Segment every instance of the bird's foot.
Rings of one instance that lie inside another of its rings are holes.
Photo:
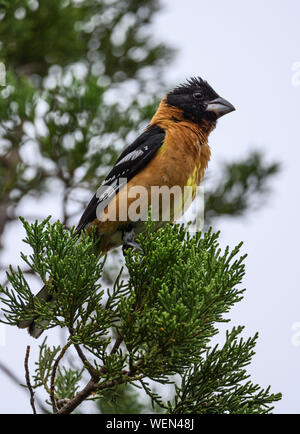
[[[133,228],[131,227],[123,231],[123,233],[122,238],[124,243],[122,248],[123,252],[124,255],[126,251],[126,250],[130,248],[132,248],[136,250],[143,251],[141,247],[135,240],[135,233]]]

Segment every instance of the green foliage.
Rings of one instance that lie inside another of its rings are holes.
[[[127,282],[121,279],[121,269],[112,289],[105,290],[100,280],[105,260],[96,256],[93,249],[98,240],[85,234],[79,241],[72,230],[68,232],[59,221],[53,224],[47,219],[39,224],[22,221],[27,234],[24,241],[31,246],[33,254],[21,257],[46,283],[54,298],[54,303],[41,302],[34,298],[28,283],[20,270],[8,272],[9,287],[1,287],[1,301],[5,304],[2,310],[6,323],[16,325],[31,315],[37,318],[39,327],[46,329],[55,326],[66,327],[69,332],[64,347],[49,348],[43,341],[32,387],[43,387],[48,393],[54,409],[74,399],[86,375],[90,375],[95,386],[89,399],[100,400],[100,410],[109,412],[109,402],[124,412],[132,411],[137,396],[126,385],[141,387],[155,406],[172,413],[259,413],[272,411],[270,404],[281,397],[252,383],[244,368],[250,363],[257,336],[247,340],[239,339],[242,327],[228,331],[223,348],[212,347],[211,340],[218,332],[218,323],[228,321],[227,314],[232,306],[241,300],[243,291],[240,286],[244,272],[244,256],[238,257],[240,245],[231,250],[227,247],[222,254],[218,241],[218,233],[209,232],[192,236],[186,232],[183,226],[169,225],[153,233],[153,223],[148,222],[145,235],[138,237],[142,252],[129,250],[126,254],[126,264],[129,277]],[[60,364],[63,356],[71,346],[75,347],[82,364],[80,369]],[[175,388],[174,403],[164,402],[155,384],[173,384]],[[120,405],[120,397],[130,397],[127,405]],[[174,374],[181,376],[181,386],[176,385]],[[138,406],[134,409],[141,412],[146,407]]]
[[[50,348],[46,343],[47,338],[46,337],[40,346],[39,357],[38,361],[34,363],[36,364],[35,372],[33,376],[33,389],[37,389],[43,387],[49,396],[51,395],[51,379],[56,358],[60,355],[62,348],[58,346]],[[74,397],[79,388],[79,383],[82,378],[84,368],[76,370],[69,367],[62,367],[58,366],[55,384],[55,396],[57,401],[70,399]],[[50,405],[50,400],[45,401]]]
[[[50,394],[50,379],[53,365],[55,361],[56,356],[58,355],[61,350],[60,346],[50,348],[46,344],[46,337],[40,346],[39,357],[38,362],[35,363],[36,367],[35,371],[35,375],[33,376],[34,384],[34,388],[37,388],[43,386],[46,392]]]
[[[245,214],[248,210],[258,208],[265,201],[266,195],[269,191],[269,181],[280,171],[280,167],[279,163],[267,163],[261,151],[253,151],[245,158],[236,162],[223,164],[220,171],[220,180],[206,193],[205,208],[205,218],[207,224],[221,217],[240,217]]]
[[[270,387],[265,390],[249,381],[249,376],[244,368],[249,365],[254,354],[254,349],[258,335],[245,341],[243,338],[238,338],[244,327],[237,327],[226,333],[226,340],[224,346],[218,350],[218,345],[207,351],[206,358],[199,363],[192,366],[185,374],[182,378],[180,386],[176,386],[177,393],[176,393],[174,405],[169,407],[170,413],[201,414],[225,413],[236,414],[246,414],[269,413],[271,410],[269,404],[281,398],[280,394],[270,394]],[[212,397],[211,390],[212,384],[215,384],[214,393]]]
[[[79,371],[64,367],[61,370],[58,366],[58,373],[56,381],[56,399],[60,400],[61,399],[67,400],[68,399],[72,399],[75,395],[79,388],[79,382],[81,379],[83,370]]]
[[[65,0],[13,0],[6,3],[1,16],[0,38],[1,44],[0,56],[19,73],[46,75],[50,65],[58,65],[65,66],[75,62],[84,61],[95,67],[100,73],[117,81],[135,77],[137,68],[150,66],[160,58],[163,64],[167,60],[169,52],[163,44],[156,44],[150,43],[147,28],[159,6],[158,0],[120,0],[116,1],[94,0],[83,0],[79,1]]]
[[[101,399],[97,402],[100,412],[104,414],[137,414],[153,412],[151,405],[147,404],[147,400],[141,400],[140,395],[137,389],[130,385],[126,385],[122,384],[114,389],[105,391]]]
[[[165,381],[167,375],[183,372],[189,364],[197,359],[206,348],[209,339],[217,333],[213,323],[225,321],[223,316],[235,302],[241,299],[242,290],[236,288],[241,281],[244,272],[243,257],[230,264],[231,259],[238,253],[239,246],[229,255],[229,248],[222,256],[217,243],[218,234],[214,234],[210,231],[201,237],[200,233],[191,238],[181,226],[169,226],[153,234],[149,232],[147,238],[140,237],[139,241],[144,253],[140,258],[138,253],[128,254],[126,262],[130,278],[128,284],[131,296],[122,299],[120,305],[121,323],[119,332],[134,355],[132,362],[139,360],[149,378]]]
[[[81,242],[76,246],[78,237],[74,236],[74,230],[67,231],[60,222],[50,226],[49,217],[41,223],[36,222],[31,225],[22,219],[27,235],[24,241],[32,247],[34,253],[29,256],[21,254],[22,258],[31,269],[38,274],[47,286],[50,293],[54,298],[54,302],[50,305],[43,300],[34,299],[20,269],[15,273],[11,268],[7,275],[8,281],[20,291],[21,296],[19,302],[9,305],[13,308],[7,319],[10,324],[18,324],[18,318],[24,314],[24,305],[26,313],[26,320],[37,316],[41,322],[48,321],[50,326],[65,325],[69,328],[73,328],[79,317],[82,325],[89,319],[88,315],[99,302],[103,294],[101,287],[97,282],[101,276],[103,263],[98,265],[99,259],[95,253],[94,240],[89,238],[87,242]],[[16,301],[14,292],[8,290],[7,294],[10,299]],[[83,240],[87,237],[83,235]]]

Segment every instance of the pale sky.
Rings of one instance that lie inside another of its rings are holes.
[[[177,59],[165,70],[165,80],[171,86],[192,76],[199,75],[206,79],[216,90],[236,107],[237,111],[221,119],[210,139],[212,155],[208,173],[211,181],[216,176],[219,162],[236,160],[246,155],[251,148],[264,150],[268,161],[281,161],[283,170],[272,185],[273,193],[261,210],[252,212],[242,219],[220,221],[218,229],[222,231],[222,245],[235,246],[239,241],[244,240],[243,252],[248,252],[246,274],[243,286],[247,288],[244,301],[238,304],[229,316],[233,319],[226,327],[240,324],[246,326],[244,336],[253,336],[257,330],[260,336],[256,349],[257,353],[249,369],[253,381],[265,387],[271,384],[272,392],[283,392],[283,400],[275,405],[275,413],[299,413],[300,367],[300,340],[299,241],[299,188],[300,128],[299,124],[300,104],[300,24],[300,0],[225,0],[210,2],[199,0],[163,0],[164,11],[157,16],[153,32],[159,40],[168,42],[178,49]],[[25,351],[28,342],[32,347],[32,361],[40,342],[29,338],[25,332],[6,326],[5,336],[0,335],[0,359],[22,376]],[[14,385],[1,375],[0,400],[0,413],[32,412],[23,390]],[[6,259],[8,263],[15,260],[16,248],[21,249],[19,239],[25,235],[19,227],[14,230],[15,242],[11,243]],[[53,210],[53,202],[45,200],[41,205],[44,213],[58,216],[58,210]],[[49,335],[49,344],[56,344],[59,336],[52,330]]]

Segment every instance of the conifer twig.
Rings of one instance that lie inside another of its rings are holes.
[[[51,404],[52,402],[53,413],[57,413],[57,408],[55,398],[55,378],[57,369],[60,361],[63,357],[65,353],[72,343],[70,340],[62,349],[53,366],[51,377],[50,394]]]
[[[34,400],[34,392],[31,385],[30,378],[28,363],[29,359],[30,350],[30,346],[28,344],[26,351],[25,359],[24,363],[25,369],[25,377],[27,386],[30,393],[30,403],[33,410],[33,413],[36,414],[36,412]]]
[[[78,344],[73,343],[78,355],[82,362],[85,368],[87,369],[93,379],[94,378],[97,382],[98,378],[97,372],[96,370],[91,364],[88,360],[81,348]],[[73,334],[73,330],[70,326],[69,328],[69,332],[72,338]]]
[[[86,385],[77,395],[64,405],[61,409],[56,412],[59,414],[70,414],[85,400],[93,393],[98,392],[102,390],[111,388],[117,385],[122,383],[125,377],[130,377],[135,373],[130,371],[125,373],[124,373],[123,377],[115,380],[111,380],[100,384],[92,378],[89,381]],[[131,381],[139,381],[145,376],[143,374],[132,378]]]
[[[117,351],[123,340],[123,338],[119,335],[118,335],[115,342],[113,347],[110,353],[110,355],[112,355]]]

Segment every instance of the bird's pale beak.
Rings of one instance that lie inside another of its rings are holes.
[[[206,112],[212,112],[216,114],[217,118],[221,118],[220,117],[233,111],[235,111],[235,107],[230,103],[222,97],[219,97],[209,102],[206,109]]]

